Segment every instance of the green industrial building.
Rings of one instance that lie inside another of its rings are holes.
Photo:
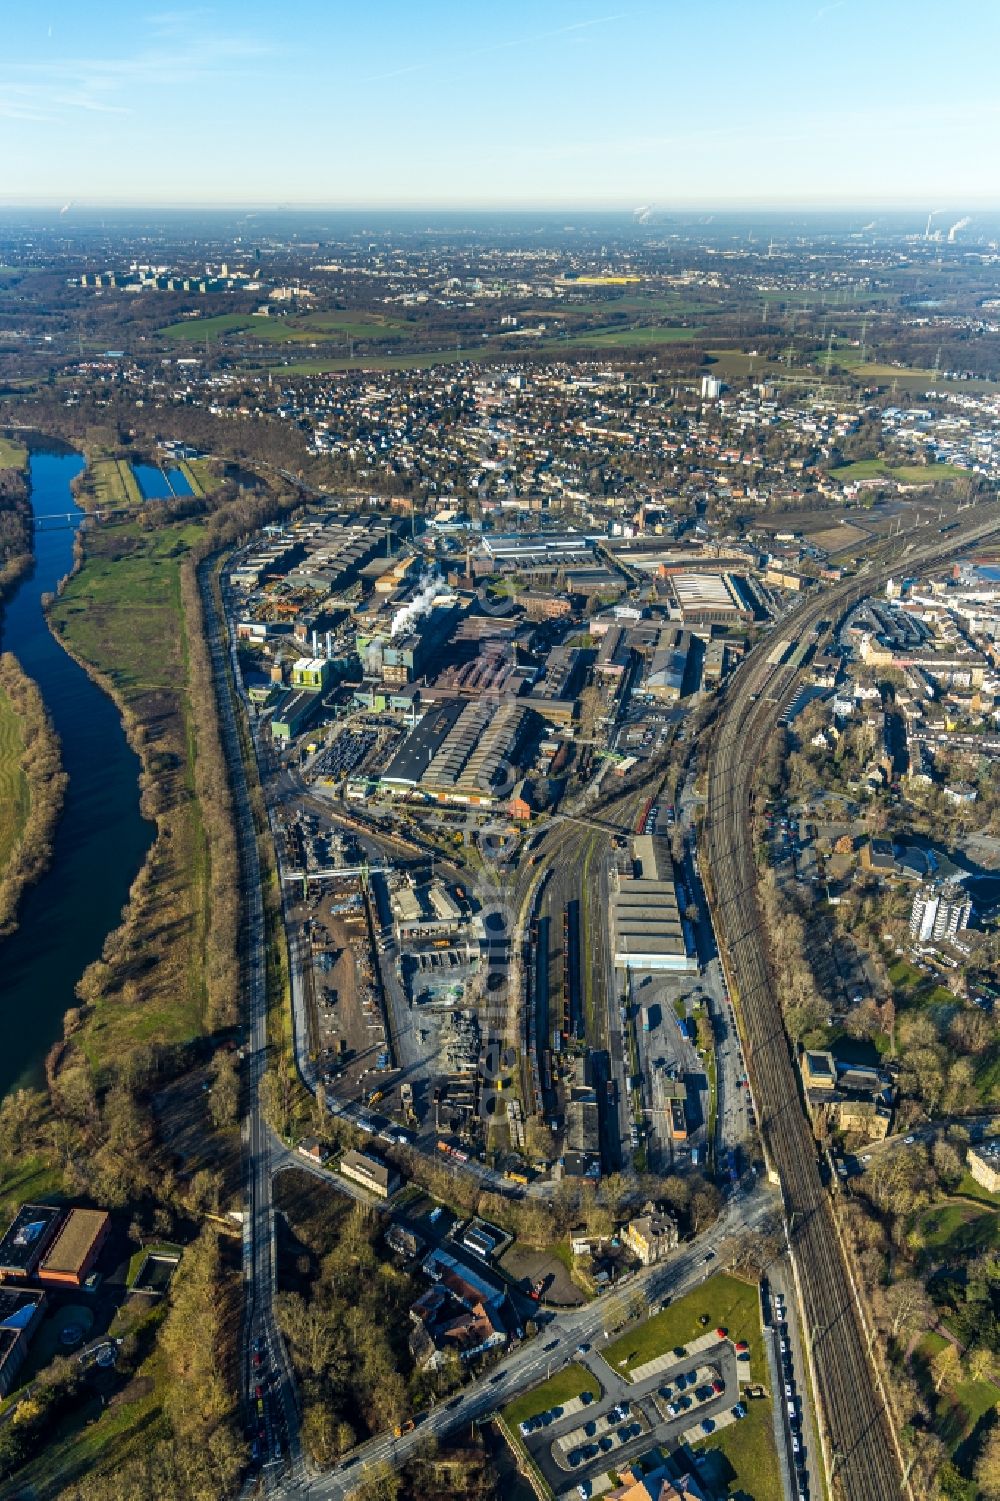
[[[322,703],[321,693],[307,689],[293,688],[284,695],[275,709],[271,719],[271,731],[274,739],[288,742],[294,739],[308,727]]]

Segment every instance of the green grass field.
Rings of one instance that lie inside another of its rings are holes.
[[[154,845],[152,891],[139,943],[145,944],[149,962],[139,989],[145,993],[135,1004],[126,1004],[114,993],[96,1003],[81,1034],[81,1042],[97,1072],[108,1066],[134,1041],[179,1041],[200,1034],[205,988],[200,962],[208,870],[205,840],[197,802],[190,797],[192,778],[190,759],[192,729],[186,692],[187,660],[180,595],[180,564],[186,549],[199,530],[196,524],[172,524],[150,533],[131,522],[94,529],[88,536],[88,557],[50,610],[53,626],[77,655],[104,674],[129,713],[156,728],[154,765],[161,762],[161,783],[166,793],[168,837]]]
[[[1000,1214],[984,1205],[980,1207],[960,1200],[952,1200],[927,1209],[919,1216],[918,1224],[923,1236],[926,1259],[934,1263],[944,1258],[950,1260],[972,1258],[984,1252],[1000,1248]]]
[[[966,1171],[956,1190],[957,1195],[976,1200],[986,1205],[1000,1210],[1000,1194],[992,1193],[973,1178],[971,1172]]]
[[[0,434],[0,468],[12,468],[21,469],[25,467],[28,455],[27,448],[22,444]]]
[[[747,1401],[747,1418],[717,1431],[696,1446],[698,1454],[705,1456],[700,1471],[715,1495],[732,1495],[746,1501],[783,1501],[783,1492],[774,1445],[771,1400],[758,1399]]]
[[[617,1370],[627,1373],[675,1347],[684,1345],[718,1326],[726,1328],[734,1339],[746,1339],[751,1345],[751,1373],[755,1380],[766,1380],[766,1363],[760,1337],[760,1320],[757,1288],[721,1272],[713,1277],[700,1289],[685,1296],[645,1322],[632,1326],[619,1338],[602,1351],[605,1359]],[[701,1325],[702,1314],[708,1314],[709,1325]]]
[[[596,317],[618,313],[658,315],[674,317],[718,310],[719,304],[706,301],[696,294],[688,296],[681,290],[645,296],[640,294],[608,297],[604,299],[581,303],[564,300],[558,303],[541,302],[534,305],[532,311],[548,318],[552,316],[553,308],[577,315]]]
[[[868,459],[837,467],[831,471],[831,477],[843,483],[878,477],[883,475],[909,485],[944,483],[951,480],[971,478],[970,472],[957,466],[947,464],[907,465],[893,466],[883,459]]]
[[[202,342],[206,339],[215,340],[234,334],[245,334],[254,339],[268,343],[320,343],[351,338],[400,339],[409,326],[398,320],[356,311],[332,312],[270,318],[236,313],[186,319],[159,329],[160,336],[172,342]]]
[[[1000,1388],[991,1380],[972,1381],[961,1376],[953,1382],[944,1384],[940,1393],[933,1393],[932,1361],[947,1342],[944,1336],[932,1332],[925,1335],[914,1352],[914,1366],[924,1381],[927,1393],[934,1409],[934,1430],[953,1453],[986,1414],[992,1411],[1000,1401]]]
[[[899,960],[889,968],[889,976],[893,986],[896,1002],[905,1006],[948,1006],[961,1004],[958,997],[946,987],[937,982],[932,976],[928,976],[904,960]]]
[[[515,1399],[503,1411],[503,1416],[512,1429],[516,1430],[520,1422],[558,1405],[564,1405],[588,1390],[596,1401],[601,1394],[597,1381],[584,1366],[573,1363],[558,1372],[551,1378]]]
[[[102,459],[92,462],[89,468],[90,489],[98,506],[119,507],[143,504],[139,486],[130,462],[122,459]]]
[[[625,1373],[720,1326],[726,1328],[733,1339],[746,1339],[750,1344],[752,1380],[767,1383],[768,1375],[761,1330],[757,1287],[721,1273],[647,1321],[631,1328],[602,1352],[609,1364]],[[770,1398],[748,1401],[746,1418],[706,1438],[697,1448],[718,1456],[710,1462],[718,1493],[738,1495],[749,1501],[782,1501],[781,1478],[773,1441],[772,1404]],[[701,1323],[702,1315],[708,1315],[708,1326]]]
[[[133,1381],[108,1408],[98,1394],[81,1403],[47,1436],[42,1452],[17,1473],[19,1494],[30,1494],[38,1501],[58,1501],[72,1481],[93,1474],[112,1471],[126,1459],[148,1451],[158,1440],[168,1438],[171,1430],[162,1408],[165,1381],[155,1356],[144,1365],[144,1380]]]
[[[209,459],[193,459],[180,462],[179,467],[188,480],[195,494],[200,497],[210,495],[223,484],[223,478],[216,465]]]
[[[5,691],[0,688],[0,873],[2,873],[22,834],[30,808],[30,796],[27,778],[20,764],[24,753],[24,742],[20,719]]]
[[[63,1199],[63,1180],[60,1170],[42,1157],[27,1157],[20,1162],[16,1171],[0,1178],[0,1212],[6,1221],[12,1218],[22,1203],[45,1203]]]

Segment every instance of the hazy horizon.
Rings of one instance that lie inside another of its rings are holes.
[[[0,131],[6,203],[203,207],[218,204],[221,184],[226,208],[621,209],[653,204],[667,211],[745,206],[983,208],[1000,204],[1000,185],[985,179],[981,163],[1000,159],[1000,116],[992,62],[1000,52],[1000,11],[978,0],[954,0],[946,28],[929,0],[884,0],[875,8],[854,0],[760,0],[756,7],[720,0],[712,8],[510,0],[502,9],[431,0],[417,9],[394,0],[370,8],[290,0],[278,10],[261,0],[144,12],[120,0],[105,0],[97,18],[64,0],[8,16],[0,75]]]

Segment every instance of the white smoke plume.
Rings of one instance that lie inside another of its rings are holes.
[[[954,243],[956,234],[965,229],[971,224],[972,220],[970,216],[965,216],[950,227],[947,237],[948,243]]]
[[[432,570],[422,575],[417,593],[410,601],[403,605],[394,613],[390,630],[390,638],[410,630],[421,617],[428,612],[435,599],[442,592],[442,583],[438,574]]]

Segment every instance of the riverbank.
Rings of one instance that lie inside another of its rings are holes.
[[[6,808],[0,812],[0,836],[5,832],[5,812],[9,807],[8,798],[13,794],[15,818],[11,836],[0,845],[0,940],[16,930],[18,905],[25,888],[40,879],[51,863],[54,832],[63,806],[68,778],[62,766],[59,740],[38,688],[11,653],[0,654],[0,793]]]
[[[27,575],[33,566],[31,509],[24,472],[28,461],[27,447],[0,434],[0,612],[5,601]]]
[[[4,980],[0,993],[5,1045],[0,1055],[0,1096],[13,1088],[43,1084],[45,1054],[62,1035],[64,1013],[76,1004],[75,986],[87,964],[100,955],[105,935],[118,925],[129,888],[149,845],[150,829],[139,814],[138,762],[127,744],[115,706],[64,651],[49,628],[42,603],[74,565],[75,522],[80,518],[68,488],[83,461],[63,444],[50,446],[33,437],[30,442],[30,502],[24,502],[30,526],[32,515],[60,517],[58,524],[39,524],[33,531],[34,556],[20,585],[7,598],[0,621],[0,649],[13,653],[27,677],[36,683],[61,744],[63,767],[69,779],[60,820],[54,831],[53,858],[48,872],[22,893],[17,931],[7,934],[0,951]]]
[[[234,1033],[239,977],[236,950],[240,889],[225,763],[195,577],[195,564],[272,518],[277,501],[241,499],[205,517],[184,522],[154,502],[136,516],[81,531],[73,568],[45,610],[44,641],[110,714],[118,740],[123,723],[138,761],[128,792],[139,782],[143,809],[156,825],[126,900],[121,899],[99,957],[86,967],[46,1063],[46,1095],[9,1094],[0,1106],[0,1134],[17,1144],[12,1159],[0,1161],[0,1191],[67,1197],[110,1207],[130,1242],[164,1237],[185,1248],[169,1303],[175,1311],[191,1272],[221,1251],[180,1319],[141,1323],[121,1354],[108,1404],[101,1412],[69,1393],[55,1429],[26,1415],[15,1480],[43,1501],[78,1490],[92,1501],[150,1486],[181,1499],[194,1496],[201,1455],[221,1456],[215,1495],[233,1494],[244,1455],[235,1418],[241,1375],[237,1358],[240,1283],[230,1242],[217,1246],[204,1220],[240,1204],[242,1184]],[[103,868],[94,861],[89,881],[99,887]]]

